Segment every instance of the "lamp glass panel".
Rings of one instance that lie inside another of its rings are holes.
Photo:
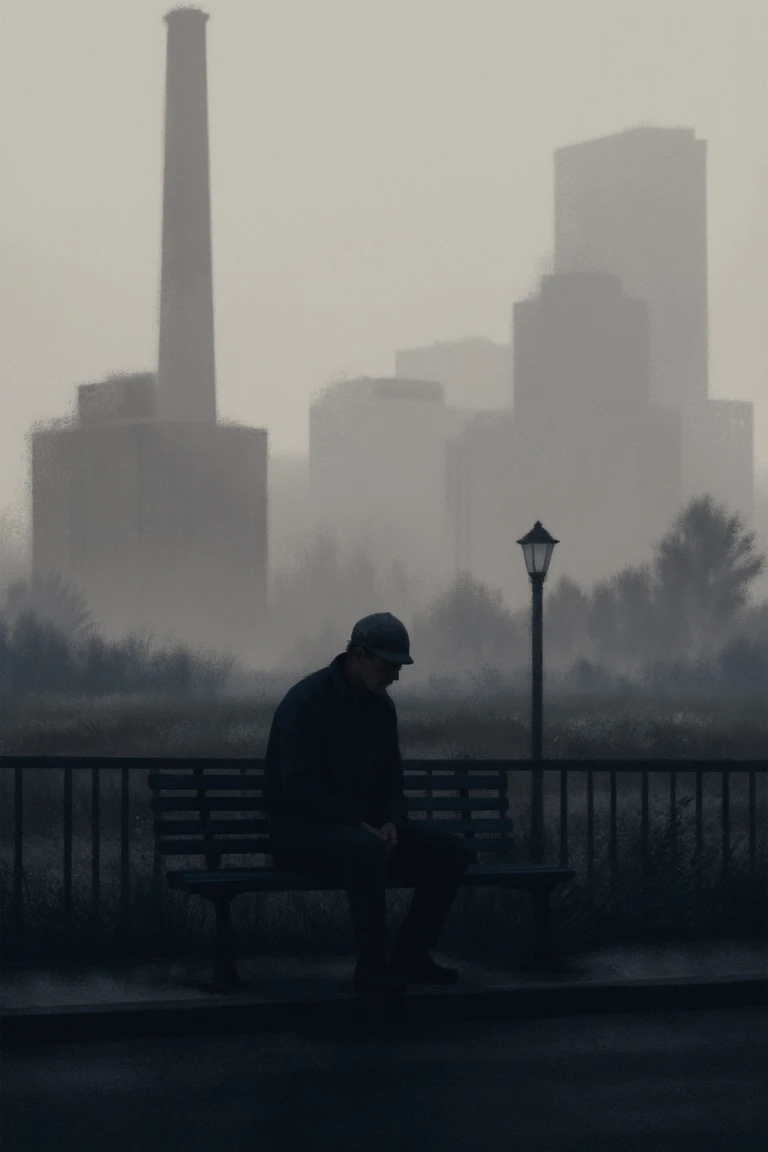
[[[536,543],[532,545],[532,567],[530,570],[536,573],[546,573],[551,555],[553,545],[546,543]]]

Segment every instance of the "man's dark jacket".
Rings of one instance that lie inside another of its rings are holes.
[[[342,667],[346,654],[342,652],[327,667],[304,678],[289,690],[274,714],[266,755],[266,789],[276,833],[301,824],[340,824],[358,828],[362,821],[378,827],[389,821],[401,829],[407,818],[407,802],[403,793],[403,777],[395,706],[388,694],[353,693]]]

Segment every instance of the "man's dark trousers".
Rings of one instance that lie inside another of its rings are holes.
[[[397,942],[397,951],[408,954],[435,947],[444,923],[468,865],[477,860],[476,854],[455,835],[423,822],[408,821],[398,830],[398,842],[387,857],[387,844],[381,837],[365,829],[336,824],[291,826],[276,837],[273,847],[276,867],[296,871],[337,884],[346,889],[350,906],[358,958],[362,963],[377,966],[384,962],[387,949],[386,907],[386,886],[414,887],[411,904]]]

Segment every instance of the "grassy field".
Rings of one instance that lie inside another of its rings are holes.
[[[756,871],[749,872],[747,849],[747,777],[742,772],[733,777],[731,797],[731,857],[727,876],[722,876],[719,775],[704,777],[704,852],[696,858],[692,807],[694,776],[684,772],[677,784],[677,855],[673,856],[667,774],[651,777],[649,854],[645,876],[641,867],[638,776],[619,777],[619,870],[612,884],[609,865],[607,775],[595,774],[595,866],[591,884],[587,879],[585,775],[577,771],[570,780],[568,858],[578,878],[554,899],[558,935],[565,952],[605,940],[765,931],[768,916],[768,777],[758,777]],[[129,816],[131,839],[129,900],[120,903],[119,771],[101,773],[101,855],[99,908],[92,908],[90,772],[74,775],[72,928],[67,932],[62,897],[62,772],[25,769],[24,835],[25,929],[23,942],[16,936],[12,913],[13,810],[11,774],[0,772],[0,884],[5,958],[160,954],[207,950],[212,938],[212,917],[207,904],[163,890],[159,907],[152,886],[152,836],[143,771],[131,773]],[[161,700],[116,698],[101,700],[31,700],[5,710],[0,721],[0,753],[6,755],[263,757],[276,699]],[[685,703],[572,698],[547,701],[545,755],[552,758],[766,759],[768,720],[761,702]],[[488,696],[449,701],[395,692],[403,758],[525,758],[529,755],[528,701]],[[288,894],[239,897],[232,916],[241,949],[352,949],[345,894]],[[505,955],[512,962],[525,961],[533,927],[525,895],[469,889],[459,894],[443,938],[445,945],[468,956]],[[526,860],[529,810],[529,776],[512,774],[509,794],[517,829],[516,858]],[[545,780],[545,822],[548,863],[559,861],[559,778],[552,772]],[[394,929],[407,906],[407,892],[390,893]]]
[[[0,755],[205,756],[263,756],[278,695],[211,699],[131,697],[91,698],[29,698],[9,703],[0,711]],[[553,758],[682,758],[759,759],[768,756],[768,713],[765,698],[721,701],[653,700],[628,695],[608,698],[565,697],[545,700],[545,756]],[[530,753],[530,718],[528,698],[489,694],[442,699],[435,694],[419,695],[396,688],[391,692],[398,708],[402,754],[405,758],[452,757],[526,758]]]

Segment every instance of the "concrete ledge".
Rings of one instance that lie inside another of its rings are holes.
[[[617,982],[596,981],[565,985],[551,982],[476,990],[410,988],[403,997],[382,1007],[355,996],[299,1001],[257,1002],[239,995],[177,1001],[136,1002],[42,1008],[6,1008],[2,1015],[1,1048],[124,1038],[237,1033],[265,1030],[302,1031],[352,1029],[361,1027],[400,1028],[446,1022],[496,1021],[581,1014],[755,1006],[768,1006],[768,977],[763,973],[727,976],[712,980],[676,977]]]

